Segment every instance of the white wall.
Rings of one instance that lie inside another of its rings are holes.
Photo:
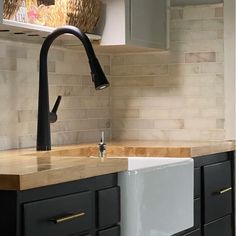
[[[226,137],[229,139],[235,139],[236,129],[235,121],[236,113],[235,90],[236,92],[235,73],[235,66],[236,62],[235,58],[236,52],[235,44],[236,32],[235,15],[236,11],[236,7],[235,0],[225,0],[224,5],[224,16],[225,14],[224,20],[225,36],[224,34],[225,40],[225,48],[224,46],[225,54],[225,110],[225,114],[226,122],[225,126],[226,132]],[[235,174],[236,176],[236,169]]]
[[[225,5],[224,10],[224,49],[225,53],[224,57],[225,63],[224,67],[225,75],[225,121],[226,139],[235,139],[235,116],[236,118],[235,109],[235,104],[236,106],[235,99],[235,93],[236,89],[235,80],[235,34],[235,0],[226,0],[224,4]]]

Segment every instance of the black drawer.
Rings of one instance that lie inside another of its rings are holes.
[[[104,230],[102,230],[98,232],[98,236],[120,236],[120,226],[118,225]]]
[[[232,236],[233,231],[232,230],[232,218],[230,214],[229,216],[227,216],[218,220],[212,222],[208,224],[204,225],[204,236]]]
[[[98,204],[97,202],[98,210],[98,216],[97,223],[99,228],[107,227],[111,225],[117,224],[120,220],[120,189],[117,185],[117,187],[110,188],[98,191],[97,192],[97,198]]]
[[[201,169],[199,168],[194,168],[194,198],[196,198],[200,197],[201,193]]]
[[[94,205],[94,200],[92,192],[88,191],[89,192],[78,193],[56,198],[38,201],[31,203],[24,204],[24,236],[35,236],[50,235],[65,236],[70,235],[81,232],[86,231],[93,227]]]
[[[201,236],[201,230],[199,229],[196,230],[183,235],[184,236]],[[213,236],[213,235],[212,234],[212,236]]]
[[[232,190],[228,189],[232,187],[231,172],[231,164],[230,160],[225,162],[219,163],[211,165],[204,166],[203,170],[204,172],[204,208],[205,206],[204,219],[205,223],[208,223],[212,221],[222,217],[232,212]]]

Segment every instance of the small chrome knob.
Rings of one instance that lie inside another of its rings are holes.
[[[98,143],[99,152],[99,156],[100,158],[104,158],[106,154],[106,145],[104,139],[105,141],[104,135],[104,131],[102,131],[101,138],[101,140],[99,144]]]

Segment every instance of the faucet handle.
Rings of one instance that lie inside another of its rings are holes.
[[[56,101],[52,110],[49,114],[49,117],[50,123],[55,123],[57,120],[57,112],[59,105],[61,101],[61,98],[63,97],[59,96],[58,96]]]

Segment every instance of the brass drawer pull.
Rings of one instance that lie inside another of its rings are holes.
[[[78,218],[79,218],[85,215],[85,213],[83,212],[81,213],[75,213],[70,215],[55,219],[51,220],[56,224],[62,223],[64,222]]]
[[[223,194],[227,192],[232,190],[232,187],[228,187],[230,188],[222,189],[223,190],[219,191],[219,194]]]

